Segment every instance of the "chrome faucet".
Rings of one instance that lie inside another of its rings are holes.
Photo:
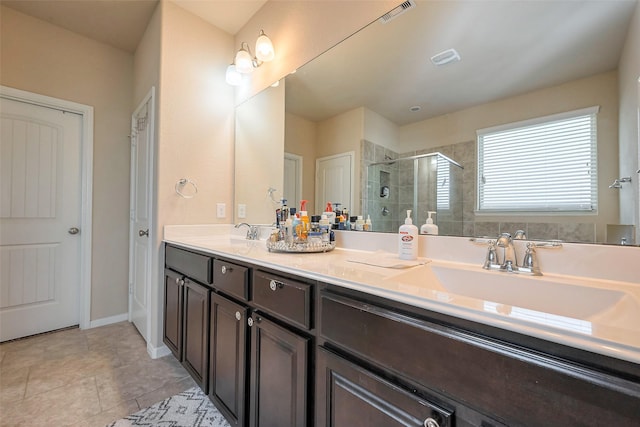
[[[509,272],[517,271],[518,267],[515,251],[512,238],[509,233],[503,233],[496,242],[496,246],[503,248],[503,260],[500,269],[505,270]]]
[[[255,225],[251,225],[245,222],[243,222],[236,225],[235,224],[235,228],[239,228],[242,226],[247,226],[248,228],[246,236],[247,241],[248,240],[258,240],[259,238],[259,226]]]

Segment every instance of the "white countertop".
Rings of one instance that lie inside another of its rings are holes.
[[[353,249],[338,248],[328,253],[308,254],[272,253],[267,250],[265,241],[251,241],[229,234],[230,227],[166,226],[164,241],[185,247],[297,275],[303,277],[375,295],[429,310],[481,323],[640,364],[640,285],[636,282],[558,274],[543,271],[546,276],[531,279],[576,286],[584,286],[593,290],[618,290],[625,295],[615,309],[583,318],[561,316],[538,309],[524,308],[499,304],[487,298],[463,296],[445,290],[417,285],[395,278],[408,270],[379,267],[348,261],[365,256],[370,252]],[[449,261],[446,256],[441,259],[433,257],[426,266],[410,267],[414,269],[453,269],[457,271],[467,271],[471,274],[484,271],[480,268],[480,262],[471,264]],[[508,273],[484,272],[483,274],[497,274],[501,281]],[[574,301],[552,301],[557,305],[570,304]],[[363,235],[377,233],[358,233],[357,239],[368,239]],[[635,277],[632,273],[621,277]]]

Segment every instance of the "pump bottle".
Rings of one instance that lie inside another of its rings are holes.
[[[404,224],[399,229],[399,258],[405,260],[413,260],[417,259],[418,249],[418,228],[413,223],[411,217],[411,210],[407,210],[407,217]]]
[[[433,235],[438,235],[438,227],[437,225],[433,223],[432,214],[437,213],[432,211],[428,211],[428,217],[425,224],[422,225],[420,229],[420,234]]]

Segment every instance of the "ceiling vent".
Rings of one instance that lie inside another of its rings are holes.
[[[433,64],[437,66],[442,66],[452,62],[456,62],[461,60],[459,53],[454,49],[449,49],[435,55],[430,58]]]
[[[388,22],[409,10],[417,6],[414,0],[407,0],[400,5],[390,11],[386,13],[379,19],[383,24]]]

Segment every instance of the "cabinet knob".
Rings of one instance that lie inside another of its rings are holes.
[[[235,316],[237,320],[241,320],[241,316],[242,317],[240,312],[238,311],[236,311]]]
[[[254,321],[253,320],[250,316],[247,321],[247,323],[249,327],[253,326]]]
[[[230,267],[228,267],[224,265],[221,268],[221,272],[222,274],[226,274],[227,272],[231,272],[233,269]]]
[[[175,282],[178,286],[180,283],[180,279],[178,276],[175,280]]]
[[[269,286],[272,291],[276,291],[278,288],[282,288],[283,286],[283,284],[278,282],[275,280],[271,280]]]
[[[439,426],[438,422],[434,419],[430,417],[424,420],[424,427],[439,427]]]

